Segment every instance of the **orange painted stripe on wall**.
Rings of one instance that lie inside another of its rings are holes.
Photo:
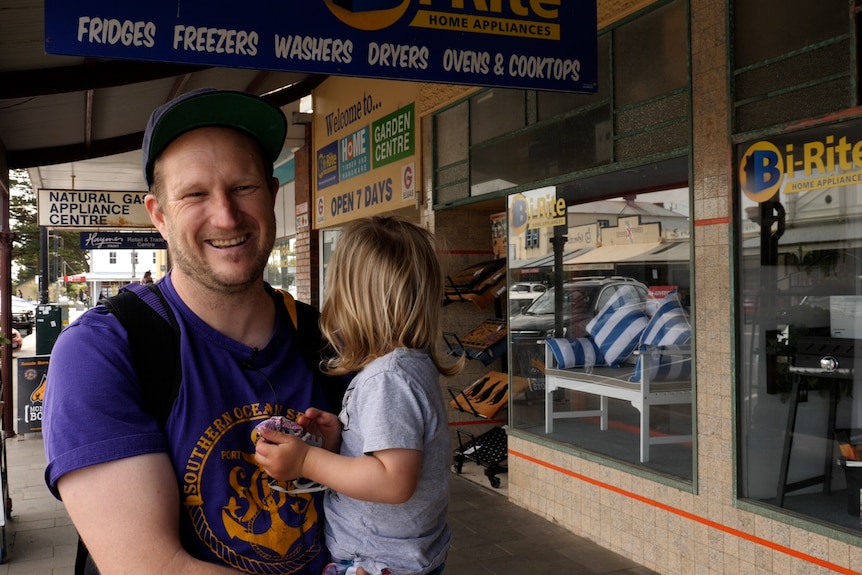
[[[508,454],[585,482],[606,490],[616,493],[687,519],[754,543],[831,570],[844,575],[859,575],[858,571],[839,566],[818,558],[775,543],[682,510],[650,499],[580,474],[567,470],[546,462],[510,449]]]
[[[457,422],[449,422],[447,427],[472,426],[476,425],[499,424],[506,424],[508,420],[496,419],[491,420],[481,419],[472,420]]]
[[[695,220],[694,223],[695,226],[702,226],[713,225],[730,224],[730,217],[723,217],[721,218],[716,218]]]

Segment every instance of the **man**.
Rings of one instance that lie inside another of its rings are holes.
[[[295,327],[281,297],[261,279],[275,238],[274,200],[279,186],[271,171],[285,138],[286,121],[281,110],[259,98],[240,92],[205,90],[188,93],[154,111],[144,136],[143,165],[149,191],[145,201],[152,222],[168,243],[173,269],[157,284],[180,325],[182,385],[164,427],[144,406],[126,332],[119,320],[102,305],[87,312],[60,334],[52,353],[45,401],[44,434],[48,464],[45,479],[55,495],[61,496],[74,523],[102,574],[131,573],[210,574],[240,572],[319,575],[329,559],[322,538],[322,494],[277,491],[254,461],[254,425],[275,414],[294,419],[310,405],[333,410],[311,365],[302,357],[298,341],[311,333]]]

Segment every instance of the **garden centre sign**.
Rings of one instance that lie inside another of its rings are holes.
[[[48,53],[307,73],[544,90],[595,92],[597,79],[597,26],[596,1],[586,0],[316,0],[273,2],[265,0],[191,0],[177,1],[45,0],[45,48]]]

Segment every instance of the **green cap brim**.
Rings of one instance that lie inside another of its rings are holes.
[[[162,106],[153,113],[148,124],[143,143],[143,160],[145,175],[148,184],[152,183],[153,164],[158,155],[175,139],[186,132],[203,127],[220,126],[236,129],[249,135],[258,142],[270,162],[275,162],[281,153],[287,132],[287,121],[281,109],[265,100],[245,92],[205,89],[188,93]]]

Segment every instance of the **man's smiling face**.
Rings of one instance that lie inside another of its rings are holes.
[[[206,289],[224,293],[235,293],[260,280],[275,240],[274,202],[278,184],[267,175],[257,144],[252,138],[232,129],[217,127],[195,129],[178,137],[160,155],[155,168],[159,201],[151,200],[147,205],[154,223],[168,242],[174,272]]]

